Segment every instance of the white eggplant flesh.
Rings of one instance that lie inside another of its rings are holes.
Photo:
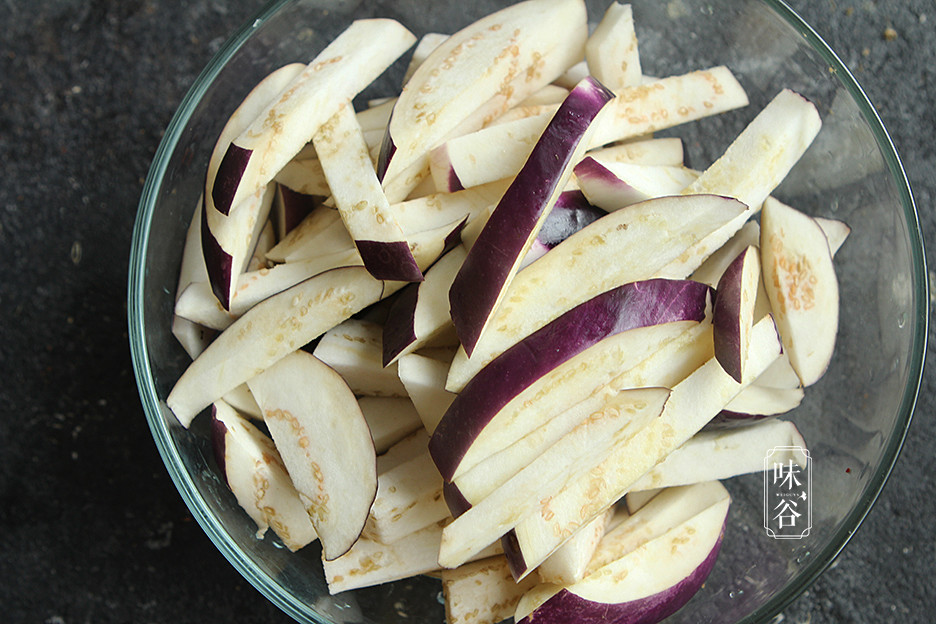
[[[542,582],[556,584],[570,584],[580,581],[585,575],[589,563],[592,559],[600,541],[604,536],[615,514],[615,510],[612,506],[605,513],[600,515],[584,526],[571,538],[542,563],[537,569],[538,576]]]
[[[820,225],[812,218],[778,201],[771,199],[765,203],[761,219],[761,252],[765,288],[791,363],[805,387],[819,380],[825,372],[832,358],[838,326],[839,306],[838,284],[827,239]]]
[[[441,577],[446,614],[446,622],[450,624],[496,624],[512,616],[521,596],[536,585],[536,580],[532,577],[519,583],[515,582],[510,572],[506,559],[501,555],[468,563],[451,570],[442,570]]]
[[[661,416],[623,445],[604,463],[590,474],[570,484],[520,521],[513,529],[521,559],[513,563],[518,570],[532,570],[573,534],[583,524],[596,516],[626,493],[634,483],[660,461],[703,428],[728,402],[755,379],[780,353],[780,343],[774,321],[769,316],[755,325],[748,355],[750,379],[744,379],[740,384],[730,377],[713,358],[674,387],[670,398]]]
[[[412,353],[402,356],[394,365],[397,369],[400,381],[411,399],[426,431],[432,433],[456,396],[444,389],[447,367],[446,363],[418,354]]]
[[[356,319],[349,319],[329,330],[323,335],[313,351],[313,355],[338,372],[356,395],[382,397],[408,397],[406,390],[400,381],[396,365],[384,367],[382,363],[382,326],[372,322]]]
[[[459,392],[476,373],[513,345],[576,306],[600,293],[625,283],[648,279],[706,237],[745,211],[745,206],[732,199],[715,196],[686,196],[654,199],[605,216],[572,235],[517,275],[490,323],[490,328],[476,345],[470,357],[462,350],[457,354],[450,370],[447,389]],[[557,281],[554,276],[567,273],[577,274],[582,279]],[[615,263],[607,262],[608,257],[615,257]]]
[[[677,525],[632,550],[624,549],[614,553],[613,559],[587,576],[580,582],[570,585],[542,585],[523,596],[514,617],[523,624],[538,622],[555,623],[573,621],[589,624],[639,622],[649,623],[661,621],[678,610],[700,589],[714,566],[724,532],[731,499],[726,496]],[[644,516],[651,512],[649,504],[632,518]]]
[[[228,484],[240,505],[258,526],[257,539],[261,538],[270,527],[288,549],[295,552],[318,538],[300,495],[293,483],[273,441],[224,402],[220,401],[213,405],[212,434],[216,456]]]
[[[395,444],[418,429],[422,429],[422,422],[411,400],[407,398],[389,397],[369,397],[365,396],[358,399],[359,405],[371,432],[374,441],[375,449],[378,454],[385,452]]]
[[[613,2],[608,7],[598,25],[587,40],[585,52],[586,62],[590,73],[613,91],[617,92],[625,88],[641,84],[642,78],[637,36],[634,27],[632,5]]]
[[[356,399],[344,381],[336,372],[308,353],[298,351],[282,359],[249,381],[248,385],[263,413],[264,420],[293,482],[300,494],[321,542],[325,559],[334,559],[348,551],[361,534],[377,490],[376,454],[370,432]]]
[[[365,307],[377,301],[384,295],[385,285],[359,266],[342,268],[322,273],[272,297],[255,306],[226,329],[190,365],[175,384],[166,403],[182,425],[187,427],[198,413],[222,396]]]
[[[790,447],[774,453],[773,460],[786,463],[789,458],[802,467],[806,466],[805,452],[807,448],[804,439],[792,422],[775,420],[738,428],[700,432],[669,455],[632,486],[631,492],[694,484],[705,481],[726,479],[743,474],[759,472],[765,469],[765,459],[769,451],[778,447]],[[795,446],[802,450],[796,452]]]

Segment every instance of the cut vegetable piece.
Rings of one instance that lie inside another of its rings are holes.
[[[261,270],[269,268],[269,264],[264,254],[275,245],[276,237],[272,218],[267,220],[266,224],[261,231],[245,270],[247,273]]]
[[[461,343],[469,355],[503,296],[524,255],[571,174],[571,167],[585,150],[593,119],[613,95],[594,80],[586,79],[572,90],[544,131],[525,164],[504,195],[469,252],[452,285],[449,295],[452,319]]]
[[[810,217],[772,198],[765,203],[761,221],[761,249],[764,283],[777,324],[792,365],[804,386],[812,385],[824,374],[832,357],[838,324],[839,297],[837,280],[827,239],[820,226]]]
[[[172,333],[192,360],[199,356],[215,338],[216,332],[212,329],[177,315],[173,315]]]
[[[434,524],[449,517],[449,512],[442,495],[442,479],[432,465],[428,452],[424,452],[378,475],[377,495],[370,510],[364,533],[369,538],[387,544],[393,543],[414,532]]]
[[[214,401],[281,359],[382,297],[385,291],[385,283],[375,279],[362,267],[346,267],[322,273],[258,304],[219,335],[185,371],[170,392],[167,403],[182,425],[187,427],[195,416]]]
[[[271,220],[275,225],[275,242],[281,240],[294,229],[320,204],[324,197],[303,194],[296,192],[281,184],[277,184],[277,193],[274,199],[273,210]],[[275,246],[274,244],[264,251],[264,257]]]
[[[396,98],[387,98],[379,103],[370,102],[369,107],[357,113],[356,116],[358,124],[364,132],[373,131],[377,130],[383,132],[388,124]]]
[[[758,248],[749,245],[726,269],[718,283],[713,311],[714,342],[715,356],[726,372],[739,383],[744,375],[745,359],[754,321],[755,305],[761,273]]]
[[[587,394],[586,398],[556,414],[556,407],[547,411],[543,407],[545,401],[538,401],[537,414],[541,416],[534,429],[513,443],[481,460],[454,480],[447,493],[452,495],[457,506],[451,510],[455,516],[473,501],[479,501],[543,453],[554,443],[623,390],[636,387],[671,387],[680,382],[712,356],[710,323],[705,322],[681,331],[679,324],[661,325],[629,331],[626,342],[620,342],[616,368],[623,371],[609,382],[593,390],[596,382],[591,377],[587,368],[562,379],[566,397],[575,394],[560,406]],[[469,448],[468,461],[473,461]],[[586,379],[577,379],[578,375],[586,376]]]
[[[658,131],[745,106],[749,103],[743,88],[731,72],[724,65],[648,82],[621,90],[601,114],[597,130],[592,138],[592,148],[617,141],[636,138]]]
[[[456,220],[467,219],[472,222],[485,210],[497,204],[509,184],[509,179],[452,193],[439,192],[392,205],[401,226],[407,235],[446,224]]]
[[[693,253],[678,259],[663,269],[660,276],[681,278],[693,272],[706,257],[719,248],[755,213],[801,157],[819,132],[821,122],[816,106],[791,90],[783,90],[762,110],[730,145],[719,159],[703,172],[701,176],[684,190],[682,194],[713,193],[734,197],[748,206],[748,210],[694,246]]]
[[[372,275],[379,279],[406,281],[421,281],[423,277],[378,180],[359,124],[353,109],[349,103],[340,109],[317,130],[312,139],[342,221],[354,240],[365,266]]]
[[[724,532],[730,499],[725,498],[652,540],[627,553],[622,554],[578,583],[568,586],[539,586],[523,597],[517,609],[517,621],[522,624],[537,622],[555,623],[573,621],[589,624],[602,624],[608,622],[659,622],[680,609],[702,586],[714,566]],[[637,515],[648,513],[647,507]]]
[[[696,172],[681,166],[658,166],[604,161],[588,156],[575,166],[575,175],[581,190],[590,203],[606,211],[611,212],[650,199],[667,195],[677,195],[699,176]]]
[[[383,327],[375,323],[356,319],[349,319],[324,333],[312,354],[337,371],[356,395],[383,397],[407,397],[407,392],[400,381],[396,365],[384,367],[381,360]]]
[[[529,513],[536,513],[536,509],[567,484],[575,482],[582,475],[586,476],[620,445],[637,435],[659,416],[669,395],[669,390],[664,388],[625,390],[612,399],[598,412],[592,414],[522,470],[483,499],[477,502],[444,529],[439,555],[439,565],[450,568],[460,565],[488,545],[495,542]]]
[[[625,495],[625,504],[628,514],[633,515],[644,506],[658,494],[663,490],[661,489],[650,489],[638,491],[632,490]]]
[[[338,211],[326,205],[319,205],[306,217],[282,240],[266,254],[268,259],[277,262],[294,262],[354,248],[353,242],[340,218]]]
[[[789,389],[800,388],[802,385],[798,376],[790,363],[788,353],[785,351],[754,383],[760,387]]]
[[[627,87],[640,85],[642,80],[637,38],[634,28],[632,9],[630,5],[613,2],[607,9],[598,25],[587,41],[585,51],[586,61],[591,74],[610,89],[617,92]]]
[[[257,115],[255,119],[231,144],[219,166],[218,174],[211,188],[213,203],[223,213],[267,184],[336,112],[376,78],[415,42],[415,36],[393,19],[368,19],[355,21],[337,37]]]
[[[817,223],[819,224],[827,238],[831,255],[834,257],[851,232],[851,228],[845,223],[841,221],[833,219],[818,217],[814,217]]]
[[[427,33],[422,36],[414,49],[403,79],[402,84],[406,84],[418,68],[429,56],[436,48],[449,38],[449,34],[435,33]]]
[[[376,452],[380,454],[385,452],[392,446],[416,430],[422,428],[422,423],[411,400],[405,398],[383,397],[360,397],[358,402],[372,435]]]
[[[245,199],[242,203],[235,206],[229,216],[217,216],[213,226],[210,215],[215,212],[206,205],[202,212],[202,248],[209,280],[216,298],[227,309],[233,296],[238,278],[247,267],[251,253],[262,230],[269,216],[275,191],[275,184],[270,184]]]
[[[447,367],[445,363],[420,355],[411,353],[401,357],[397,363],[399,377],[411,399],[427,432],[432,433],[456,396],[444,390]]]
[[[496,624],[512,616],[517,603],[525,592],[533,588],[537,581],[533,577],[516,584],[511,575],[506,560],[502,555],[466,564],[455,569],[442,571],[442,583],[446,614],[446,621],[450,624]]]
[[[489,329],[477,344],[470,359],[462,350],[456,355],[449,373],[447,389],[460,392],[469,379],[501,353],[569,310],[600,293],[625,283],[648,279],[694,244],[744,211],[744,206],[733,199],[714,196],[692,196],[655,199],[603,217],[571,236],[517,275],[494,316]],[[576,275],[575,280],[558,280],[556,275]]]
[[[262,420],[262,411],[245,383],[240,385],[224,395],[223,401],[242,415],[258,420]]]
[[[749,246],[759,246],[760,228],[757,221],[748,221],[720,248],[709,256],[691,275],[689,279],[708,284],[714,288],[729,265]]]
[[[184,292],[192,283],[207,282],[208,277],[201,245],[201,233],[203,197],[199,197],[185,238],[175,298],[176,303]],[[181,315],[174,313],[171,331],[190,358],[194,360],[214,338],[215,334],[211,329]]]
[[[295,159],[289,162],[275,175],[274,179],[280,186],[285,187],[302,196],[326,198],[332,194],[330,189],[321,164],[317,157],[299,160]]]
[[[729,493],[721,483],[715,480],[708,480],[662,490],[638,510],[626,518],[606,534],[599,544],[586,571],[587,577],[620,557],[663,535],[706,510],[729,500]]]
[[[478,20],[441,43],[418,68],[404,86],[391,118],[381,155],[379,172],[391,201],[400,201],[409,191],[404,179],[413,169],[420,170],[428,163],[428,151],[482,107],[493,110],[507,108],[552,81],[558,74],[582,56],[587,35],[587,17],[584,3],[579,0],[529,0],[513,5]],[[469,131],[482,127],[484,120],[482,116]],[[504,92],[505,84],[510,86],[509,93]]]
[[[258,526],[257,539],[262,538],[268,528],[272,528],[281,541],[292,551],[297,551],[318,538],[313,524],[273,442],[223,401],[214,403],[212,414],[212,437],[217,459],[227,482],[239,504]]]
[[[382,361],[385,366],[392,363],[401,355],[410,353],[424,345],[451,325],[447,295],[452,282],[467,253],[463,245],[459,245],[444,255],[427,271],[423,282],[409,285],[399,293],[389,311],[383,329],[382,350]]]
[[[176,304],[176,314],[216,330],[223,330],[257,304],[320,273],[342,267],[361,266],[362,262],[359,255],[353,247],[345,251],[331,253],[306,260],[287,263],[242,274],[237,281],[237,288],[230,302],[229,310],[225,310],[214,295],[209,284],[205,282],[191,284],[182,294]]]
[[[623,90],[609,103],[596,121],[596,128],[590,139],[589,150],[617,141],[645,136],[649,133],[743,106],[748,103],[745,93],[733,75],[725,67],[716,67],[706,71],[694,72]],[[497,125],[469,134],[458,135],[433,150],[431,165],[435,179],[447,189],[465,188],[515,175],[525,163],[536,140],[551,118],[551,113]]]
[[[798,447],[805,451],[805,442],[793,423],[777,420],[772,420],[749,426],[728,430],[700,432],[670,454],[632,486],[631,492],[651,489],[687,485],[708,481],[726,479],[735,476],[764,470],[765,459],[769,451],[778,447]],[[804,453],[790,449],[776,450],[771,460],[786,463],[788,459],[805,468],[806,459]]]
[[[569,68],[556,78],[553,84],[566,88],[571,89],[583,79],[589,76],[589,72],[586,61],[580,60]]]
[[[391,447],[384,453],[377,457],[377,469],[378,475],[388,471],[418,456],[426,451],[429,437],[427,432],[420,426],[417,430],[402,439]]]
[[[437,345],[423,347],[413,353],[420,355],[436,360],[449,366],[457,348],[457,338],[454,334],[454,330],[451,328],[443,334],[445,335],[439,337]]]
[[[308,513],[322,544],[324,557],[329,560],[339,557],[350,549],[361,533],[377,491],[376,456],[369,429],[353,394],[340,375],[313,356],[298,350],[275,363],[247,383],[262,410],[265,422],[294,484],[302,496]]]
[[[553,104],[544,104],[532,106],[516,106],[510,109],[495,119],[489,124],[485,126],[502,124],[508,122],[538,116],[543,116],[547,115],[551,117],[556,111],[562,100]],[[567,94],[569,90],[565,90]]]
[[[723,411],[708,424],[707,428],[724,428],[750,424],[768,418],[789,412],[799,406],[804,396],[803,387],[788,388],[772,388],[760,386],[756,382],[744,390],[727,405]]]
[[[589,150],[588,155],[604,162],[623,162],[642,165],[681,166],[684,162],[684,152],[682,139],[674,137],[669,138],[660,138],[635,141]]]
[[[205,261],[201,246],[201,236],[203,201],[203,197],[200,197],[195,209],[186,234],[175,297],[177,302],[183,292],[191,283],[206,282],[208,277]]]
[[[537,91],[531,94],[518,104],[517,107],[530,106],[537,106],[544,105],[559,104],[568,96],[569,89],[552,84],[544,86]]]
[[[675,386],[661,416],[621,446],[598,468],[567,486],[518,523],[514,530],[521,558],[512,560],[516,578],[537,566],[581,526],[596,516],[624,494],[642,475],[695,434],[780,354],[780,344],[775,325],[769,316],[754,325],[748,357],[750,379],[745,378],[741,384],[734,381],[713,358]]]
[[[528,158],[538,139],[555,114],[543,114],[499,123],[477,131],[452,138],[430,152],[430,171],[437,188],[452,192],[515,176]],[[493,149],[496,145],[499,158],[483,158],[478,156]]]
[[[363,537],[358,540],[346,554],[332,561],[322,561],[330,594],[372,586],[431,572],[439,569],[437,560],[443,525],[447,520],[411,534],[392,544],[388,545]],[[477,556],[478,560],[499,554],[499,547],[493,546]]]
[[[205,191],[205,202],[213,220],[228,215],[235,204],[230,201],[220,206],[215,200],[212,191],[221,168],[233,141],[250,126],[271,102],[275,100],[284,89],[303,72],[305,66],[300,63],[292,63],[284,66],[270,73],[253,88],[230,116],[221,131],[213,149],[207,169]],[[252,191],[243,193],[242,200],[267,184],[261,182]],[[225,167],[230,167],[235,164],[230,157]]]
[[[228,205],[220,210],[215,204],[211,192],[224,157],[232,142],[275,97],[290,82],[301,73],[303,66],[299,64],[291,64],[274,71],[256,85],[228,119],[216,142],[206,171],[205,190],[203,194],[202,229],[202,247],[209,278],[220,302],[227,307],[237,275],[246,267],[248,250],[252,247],[255,231],[255,224],[265,222],[268,205],[262,201],[265,184],[259,184],[252,192],[243,194],[243,199],[236,205]]]
[[[543,409],[550,404],[553,414],[573,405],[583,398],[580,394],[605,382],[602,377],[616,374],[627,349],[641,351],[626,334],[630,330],[683,321],[698,322],[704,318],[709,287],[689,281],[650,280],[626,284],[605,292],[577,306],[506,351],[472,379],[449,408],[434,434],[429,447],[444,479],[451,480],[485,457],[504,448],[544,421],[546,415],[527,407],[526,402],[534,397],[542,401]],[[565,383],[564,378],[577,374],[580,378],[577,384]],[[676,327],[658,331],[680,333],[684,328]]]
[[[562,584],[570,584],[580,581],[585,575],[588,564],[611,521],[616,512],[613,507],[581,528],[575,535],[541,564],[537,569],[540,580],[545,583]]]

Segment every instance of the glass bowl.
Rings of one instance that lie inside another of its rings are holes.
[[[836,354],[824,379],[808,389],[805,402],[791,415],[806,438],[813,458],[813,526],[809,536],[796,540],[772,540],[762,528],[763,479],[757,475],[727,481],[734,500],[721,554],[707,584],[670,622],[766,622],[797,596],[834,560],[869,511],[893,466],[907,430],[920,383],[925,348],[928,298],[922,240],[908,183],[888,134],[853,76],[816,33],[782,2],[757,0],[633,0],[644,74],[664,76],[724,63],[731,68],[748,92],[750,107],[673,130],[684,139],[689,163],[700,169],[713,160],[766,102],[785,86],[800,92],[817,104],[825,125],[813,146],[774,195],[806,212],[846,220],[853,232],[835,259],[841,288],[840,326]],[[439,581],[425,577],[329,596],[316,544],[291,554],[271,534],[257,541],[253,525],[220,478],[209,444],[207,418],[200,416],[189,430],[182,428],[165,406],[165,398],[189,360],[170,332],[175,289],[185,231],[201,189],[207,159],[227,115],[265,73],[288,62],[308,61],[356,17],[393,17],[419,36],[428,32],[452,32],[506,2],[447,0],[370,0],[366,2],[313,0],[273,2],[233,35],[198,78],[169,125],[146,181],[134,230],[129,275],[129,329],[134,366],[144,410],[162,458],[192,514],[223,554],[255,587],[300,622],[440,622],[444,617]],[[405,67],[400,61],[361,97],[378,97],[396,93]],[[604,12],[606,1],[588,3],[592,22]]]

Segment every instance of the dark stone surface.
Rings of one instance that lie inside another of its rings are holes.
[[[0,619],[7,622],[66,623],[93,622],[290,621],[233,570],[190,517],[159,459],[139,405],[127,345],[125,294],[130,234],[143,181],[162,132],[187,88],[230,31],[261,7],[257,1],[82,0],[0,1],[0,239],[0,478]],[[904,451],[876,507],[835,564],[777,620],[787,622],[932,622],[936,542],[932,529],[936,516],[934,386],[928,375]],[[858,77],[889,128],[914,189],[926,240],[936,239],[932,204],[936,190],[934,143],[936,84],[936,5],[930,0],[797,0],[792,3],[829,42]]]

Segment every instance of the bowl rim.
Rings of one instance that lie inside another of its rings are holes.
[[[262,8],[244,22],[224,43],[193,82],[173,116],[155,154],[145,181],[132,234],[128,284],[128,326],[133,368],[146,418],[160,455],[176,487],[193,517],[221,553],[250,584],[280,609],[297,621],[312,621],[318,624],[332,624],[287,591],[273,578],[259,569],[211,513],[190,474],[182,469],[183,461],[172,439],[163,414],[167,413],[170,420],[174,418],[163,401],[158,397],[149,360],[144,318],[144,296],[145,268],[142,261],[149,242],[149,231],[157,198],[169,160],[180,140],[185,126],[211,84],[226,64],[247,41],[251,35],[284,6],[297,0],[269,0]]]
[[[847,545],[874,505],[895,465],[907,435],[916,404],[923,377],[923,369],[928,336],[929,300],[926,260],[918,214],[907,175],[895,146],[877,111],[851,71],[826,41],[795,11],[783,0],[760,0],[776,11],[786,22],[798,31],[810,45],[829,65],[829,70],[852,97],[869,127],[881,152],[898,192],[908,228],[911,263],[914,270],[914,325],[907,379],[894,427],[883,448],[881,461],[852,510],[840,523],[840,527],[821,551],[799,573],[790,583],[753,613],[742,619],[738,624],[752,624],[766,621],[787,607],[823,573]]]
[[[216,52],[189,89],[172,118],[155,154],[144,184],[133,230],[128,271],[128,333],[134,372],[145,415],[163,462],[190,512],[220,552],[251,585],[294,620],[331,624],[308,605],[298,600],[274,579],[259,569],[212,514],[190,475],[182,469],[182,459],[171,437],[165,416],[169,410],[158,396],[149,360],[144,321],[144,297],[145,269],[143,263],[156,201],[170,158],[178,144],[185,126],[210,85],[225,65],[258,28],[284,7],[299,0],[269,0],[267,4],[241,25]],[[927,344],[929,300],[926,261],[918,214],[907,176],[892,140],[870,100],[851,72],[821,36],[783,0],[756,0],[771,8],[788,24],[801,34],[815,52],[829,64],[829,69],[854,100],[873,135],[897,189],[908,228],[908,246],[914,271],[913,332],[906,384],[894,426],[883,448],[881,461],[851,511],[840,523],[840,528],[794,579],[751,614],[740,620],[739,624],[766,622],[789,605],[820,576],[850,541],[879,496],[896,462],[908,431],[922,382],[924,359]]]

